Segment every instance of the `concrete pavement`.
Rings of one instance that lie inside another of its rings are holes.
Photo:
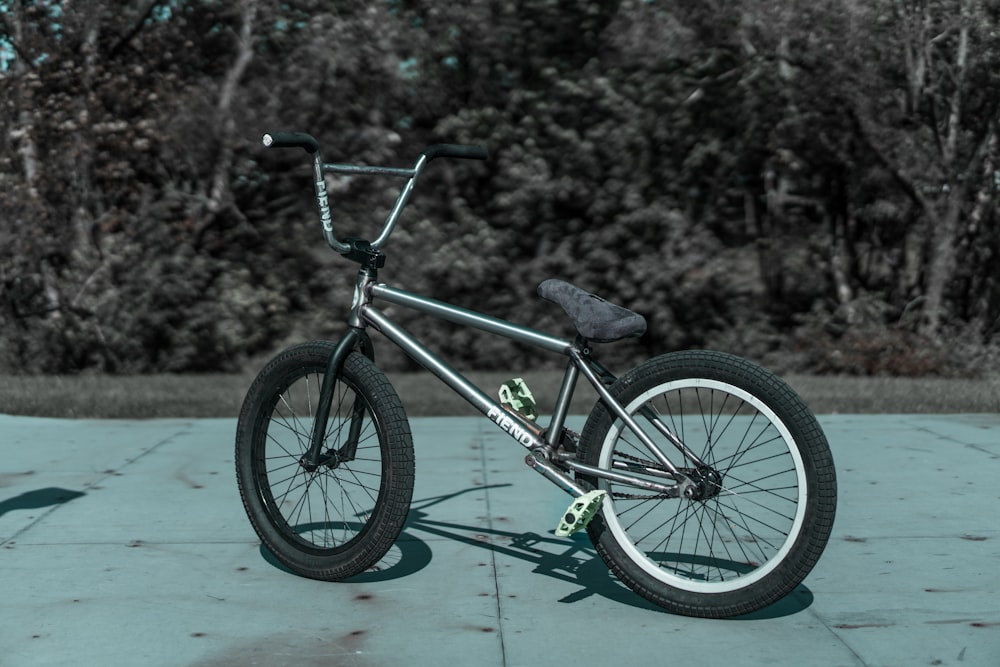
[[[638,664],[883,666],[946,665],[997,667],[1000,661],[1000,414],[821,416],[838,467],[840,504],[834,534],[819,565],[792,596],[752,617],[724,621],[684,618],[662,612],[616,583],[584,537],[556,538],[552,533],[567,497],[522,464],[523,451],[481,417],[413,419],[418,478],[408,526],[391,554],[398,564],[339,585],[306,580],[286,572],[261,548],[241,506],[233,473],[234,420],[77,421],[0,416],[0,666],[440,665]]]

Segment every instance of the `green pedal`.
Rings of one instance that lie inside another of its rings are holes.
[[[499,397],[502,405],[520,414],[530,421],[537,419],[536,404],[532,393],[522,378],[515,378],[502,384],[499,389]]]
[[[600,509],[605,496],[607,495],[606,491],[600,490],[593,490],[574,499],[562,517],[555,531],[555,535],[561,537],[569,536],[586,527],[587,525]]]

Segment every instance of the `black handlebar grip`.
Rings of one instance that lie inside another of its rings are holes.
[[[263,135],[262,142],[265,147],[284,148],[301,148],[311,154],[315,154],[319,149],[319,144],[317,140],[308,133],[300,132],[276,132]]]
[[[485,160],[488,159],[488,151],[484,148],[480,146],[452,144],[434,144],[424,149],[423,154],[429,161],[439,157],[447,157],[467,159]]]

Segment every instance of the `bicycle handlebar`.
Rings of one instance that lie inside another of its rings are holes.
[[[482,160],[488,159],[488,151],[480,146],[456,144],[433,144],[424,149],[412,169],[381,167],[369,167],[357,165],[328,164],[323,162],[318,140],[306,132],[274,132],[263,135],[262,142],[265,147],[276,148],[301,148],[313,156],[316,198],[325,237],[330,247],[343,255],[356,256],[359,239],[338,240],[334,233],[324,173],[336,173],[358,175],[386,175],[408,178],[384,224],[379,236],[369,246],[372,251],[377,251],[384,245],[396,224],[418,178],[426,164],[439,157]]]
[[[263,135],[262,142],[265,147],[282,148],[301,148],[311,154],[316,154],[319,150],[319,144],[317,140],[309,134],[302,132],[276,132]]]

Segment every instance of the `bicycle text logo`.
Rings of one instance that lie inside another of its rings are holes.
[[[493,406],[486,415],[503,430],[520,443],[525,446],[531,446],[533,441],[531,435],[508,416],[507,412],[501,408]]]
[[[324,229],[331,233],[333,228],[331,214],[328,202],[328,197],[326,189],[325,181],[321,179],[316,183],[317,197],[320,210],[321,220]]]

